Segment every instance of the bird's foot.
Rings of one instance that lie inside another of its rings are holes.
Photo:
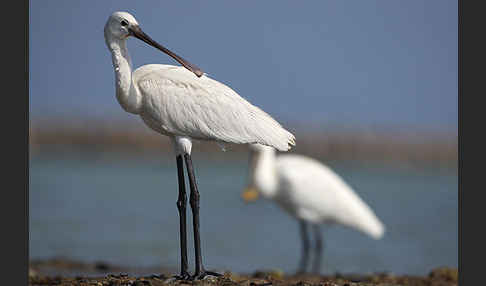
[[[173,276],[171,280],[176,281],[188,281],[192,280],[192,276],[187,272],[182,272],[181,274]]]
[[[203,280],[207,278],[214,277],[220,277],[224,275],[216,272],[209,271],[203,270],[198,273],[196,273],[192,276],[192,280]]]

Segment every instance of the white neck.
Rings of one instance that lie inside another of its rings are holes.
[[[105,34],[106,43],[112,55],[112,60],[115,73],[116,87],[116,98],[125,111],[136,114],[139,113],[141,106],[141,97],[138,91],[132,81],[132,75],[131,60],[126,47],[126,39],[120,40]]]
[[[255,186],[263,196],[267,198],[271,198],[275,196],[277,192],[278,184],[277,174],[276,169],[276,152],[274,148],[270,147],[264,146],[253,156],[256,156],[254,164],[253,169],[252,179]]]

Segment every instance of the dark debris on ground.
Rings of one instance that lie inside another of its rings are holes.
[[[249,275],[238,274],[227,272],[222,277],[217,277],[209,276],[203,280],[195,281],[179,281],[165,274],[157,275],[150,275],[137,277],[126,273],[108,274],[104,276],[94,276],[86,277],[82,276],[70,277],[66,277],[58,275],[54,276],[46,276],[35,273],[29,273],[29,285],[55,285],[66,286],[70,285],[89,286],[179,286],[191,285],[198,286],[300,286],[357,286],[364,285],[369,286],[373,285],[386,286],[396,285],[441,286],[458,285],[458,273],[457,269],[444,267],[434,269],[426,276],[411,276],[403,275],[397,276],[387,273],[368,275],[333,275],[329,276],[305,275],[298,275],[287,276],[280,272],[265,272],[259,271]]]

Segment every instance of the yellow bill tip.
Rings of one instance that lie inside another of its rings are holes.
[[[257,190],[253,187],[248,187],[242,192],[241,196],[246,203],[252,202],[257,200],[259,196],[259,194]]]

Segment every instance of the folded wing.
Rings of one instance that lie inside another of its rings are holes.
[[[269,115],[257,107],[251,104],[227,86],[204,75],[200,78],[195,77],[192,73],[181,67],[158,65],[147,65],[137,70],[134,74],[134,81],[145,102],[141,116],[151,121],[151,125],[156,124],[165,132],[181,136],[188,136],[196,139],[207,140],[214,140],[235,143],[258,143],[271,146],[281,151],[288,151],[295,142],[295,137]]]

